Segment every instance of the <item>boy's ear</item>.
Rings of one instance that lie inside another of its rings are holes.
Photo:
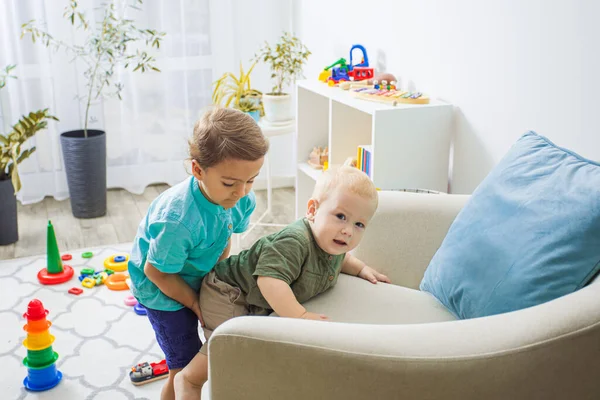
[[[308,220],[312,221],[314,218],[316,214],[319,205],[317,200],[313,198],[310,198],[308,202],[307,207],[307,211],[306,216]]]
[[[192,160],[192,173],[194,177],[198,180],[202,180],[204,176],[204,171],[196,160]]]

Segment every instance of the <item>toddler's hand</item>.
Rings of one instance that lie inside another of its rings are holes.
[[[198,300],[195,300],[191,307],[190,308],[197,316],[199,320],[202,327],[204,327],[204,322],[202,316],[201,310],[200,309]]]
[[[322,314],[318,314],[310,312],[306,312],[300,316],[301,319],[314,320],[324,321],[329,319],[326,315]]]
[[[368,266],[364,266],[357,276],[369,281],[375,285],[378,281],[387,283],[391,283],[390,279],[387,276],[380,273]]]

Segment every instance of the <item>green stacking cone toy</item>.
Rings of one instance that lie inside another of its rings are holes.
[[[71,279],[74,273],[73,269],[68,264],[63,266],[57,243],[53,225],[49,219],[47,229],[47,267],[38,272],[38,280],[43,284],[49,285],[62,283]]]
[[[53,225],[49,219],[47,229],[47,270],[49,274],[58,274],[63,272],[63,266],[59,251]]]

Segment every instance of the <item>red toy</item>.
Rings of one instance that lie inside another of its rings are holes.
[[[137,364],[136,366],[132,367],[129,374],[132,384],[137,386],[152,382],[156,380],[163,379],[168,376],[169,370],[165,359],[157,363],[150,363],[146,362]]]
[[[76,295],[79,295],[84,292],[83,291],[82,289],[75,287],[74,287],[70,289],[69,288],[68,293]]]
[[[47,230],[47,267],[39,271],[37,276],[40,283],[47,285],[58,284],[63,283],[69,280],[73,277],[74,271],[71,266],[67,265],[63,266],[59,252],[53,227],[49,219]]]
[[[62,254],[61,260],[63,261],[67,261],[72,259],[72,255],[70,254],[64,254],[63,256]]]
[[[354,81],[360,81],[365,80],[372,79],[374,75],[374,68],[366,67],[354,67],[353,71],[351,72],[353,73]]]

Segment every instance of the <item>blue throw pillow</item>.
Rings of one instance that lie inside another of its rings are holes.
[[[451,226],[446,237],[430,263],[420,285],[421,290],[431,293],[459,318],[473,318],[513,311],[540,304],[573,292],[584,286],[593,278],[600,268],[600,165],[555,145],[547,139],[531,131],[520,138],[474,192]]]

